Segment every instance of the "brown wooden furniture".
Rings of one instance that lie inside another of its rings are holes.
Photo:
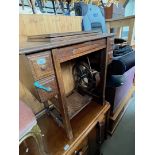
[[[106,23],[108,30],[109,34],[111,32],[109,31],[113,28],[117,29],[115,36],[117,38],[121,38],[121,34],[123,29],[123,27],[129,27],[128,38],[125,39],[127,39],[127,43],[133,47],[133,49],[135,45],[134,40],[134,25],[135,17],[134,15],[132,16],[124,17],[120,18],[110,19],[106,19]],[[132,86],[125,97],[124,97],[120,103],[120,105],[115,111],[115,112],[110,114],[109,127],[108,132],[112,135],[114,132],[117,126],[126,110],[128,105],[128,102],[132,95],[135,89],[134,90],[134,86]],[[106,95],[111,97],[111,102],[108,100],[111,104],[112,105],[113,105],[115,97],[115,88],[111,90],[113,91],[108,92],[111,93]],[[113,51],[112,50],[109,54],[113,55]]]
[[[43,134],[44,134],[44,141],[46,144],[49,155],[80,155],[78,154],[87,155],[96,155],[100,154],[99,147],[100,149],[100,144],[103,142],[106,137],[106,132],[105,132],[108,125],[108,120],[110,105],[107,101],[105,105],[105,106],[91,102],[90,104],[85,107],[82,111],[71,120],[71,124],[74,136],[73,140],[69,140],[61,127],[58,127],[56,123],[54,122],[52,118],[45,115],[41,118],[38,120],[38,124],[41,129]],[[35,146],[31,139],[30,139],[26,141],[28,147],[30,148],[29,153],[33,155],[40,155],[37,150],[37,146]],[[23,155],[24,146],[21,145],[20,150],[20,155]],[[102,128],[98,128],[101,127],[102,125]],[[103,130],[98,130],[101,129]],[[103,132],[98,132],[101,131]]]
[[[106,23],[108,31],[110,34],[110,30],[113,28],[116,28],[117,30],[116,34],[115,35],[116,38],[120,38],[121,36],[121,32],[122,34],[123,27],[129,27],[129,29],[127,41],[129,45],[134,46],[135,42],[134,44],[134,34],[135,36],[134,31],[135,31],[134,28],[135,16],[133,15],[131,16],[118,18],[110,19],[106,19]]]
[[[104,8],[105,14],[105,18],[107,19],[111,19],[112,18],[113,10],[113,3],[110,7],[106,7]]]
[[[108,132],[111,136],[113,134],[120,121],[125,113],[129,104],[129,100],[130,100],[135,90],[134,86],[132,86],[129,90],[127,94],[122,100],[120,103],[120,105],[113,114],[111,112],[109,119],[109,123]]]
[[[75,91],[74,90],[74,81],[72,75],[72,67],[75,62],[86,56],[93,58],[97,56],[96,62],[99,67],[100,73],[100,82],[97,88],[95,96],[93,98],[96,102],[96,104],[99,103],[103,105],[105,104],[105,85],[106,77],[107,59],[108,59],[107,55],[108,51],[111,51],[113,42],[113,35],[109,34],[101,34],[93,32],[74,32],[76,33],[53,34],[42,35],[34,36],[29,38],[29,42],[21,45],[20,50],[20,80],[25,86],[39,101],[44,103],[45,107],[48,108],[49,106],[48,102],[53,105],[55,109],[51,114],[51,110],[48,111],[55,119],[58,124],[64,128],[66,132],[69,139],[73,139],[73,132],[71,124],[71,120],[85,107],[91,102],[90,99],[92,98],[85,96],[87,95],[82,96]],[[36,82],[43,88],[40,89],[35,87]],[[67,82],[68,86],[65,86]]]

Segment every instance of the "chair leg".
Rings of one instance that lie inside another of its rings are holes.
[[[19,144],[20,145],[23,141],[29,137],[33,137],[35,140],[37,144],[39,151],[41,155],[48,155],[47,150],[47,148],[43,142],[43,140],[42,136],[41,131],[38,125],[35,125],[31,130],[30,132],[29,132],[24,136],[20,139]]]
[[[33,136],[37,143],[39,151],[41,155],[47,155],[47,149],[43,141],[43,137],[42,136],[41,131],[38,125],[36,125],[32,128],[31,132],[33,135]]]
[[[24,9],[24,0],[21,0],[22,6],[23,11]]]
[[[25,152],[28,152],[29,150],[28,146],[27,145],[26,141],[22,142],[24,143],[24,145],[26,148]]]
[[[30,6],[32,9],[33,14],[34,14],[38,13],[36,11],[35,4],[35,0],[28,0],[28,2]]]

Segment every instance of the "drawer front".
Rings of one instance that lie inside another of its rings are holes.
[[[40,82],[38,83],[47,88],[50,88],[53,89],[49,92],[43,89],[37,88],[36,88],[40,97],[41,102],[43,102],[48,101],[46,100],[53,98],[51,97],[56,97],[57,99],[58,89],[57,84],[55,76],[52,76],[47,78],[37,81]]]
[[[103,40],[99,40],[91,41],[75,45],[67,46],[69,47],[59,48],[56,53],[56,54],[58,58],[60,61],[61,62],[69,60],[74,58],[80,56],[87,54],[98,48],[99,49],[106,48],[106,39],[101,39]]]
[[[27,57],[29,61],[31,68],[33,76],[35,80],[39,80],[40,79],[48,76],[52,74],[54,74],[53,65],[53,63],[51,57],[50,50],[49,52],[45,52],[34,54],[32,54],[28,56]]]

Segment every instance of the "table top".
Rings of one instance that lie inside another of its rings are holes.
[[[25,54],[34,53],[39,51],[52,49],[75,44],[84,42],[91,41],[108,37],[113,36],[113,34],[107,33],[101,33],[93,31],[82,31],[80,32],[75,32],[61,33],[45,34],[32,36],[28,36],[28,38],[27,42],[21,43],[20,44],[19,50],[19,54]]]
[[[101,105],[94,102],[92,102],[86,106],[80,113],[71,120],[71,124],[73,131],[74,138],[71,140],[68,139],[66,135],[64,130],[60,127],[58,127],[51,117],[44,117],[39,120],[38,123],[42,131],[42,132],[45,136],[45,141],[47,145],[48,152],[51,154],[58,155],[64,155],[69,154],[74,147],[78,146],[78,143],[84,139],[93,128],[94,128],[98,121],[98,120],[102,114],[102,116],[109,110],[110,106],[111,105],[107,102],[106,101],[105,105]],[[68,146],[66,150],[64,150],[65,145],[66,146]]]

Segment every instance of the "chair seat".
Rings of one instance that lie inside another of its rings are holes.
[[[32,111],[24,102],[20,100],[19,103],[19,139],[20,139],[30,131],[37,123],[36,118]]]

